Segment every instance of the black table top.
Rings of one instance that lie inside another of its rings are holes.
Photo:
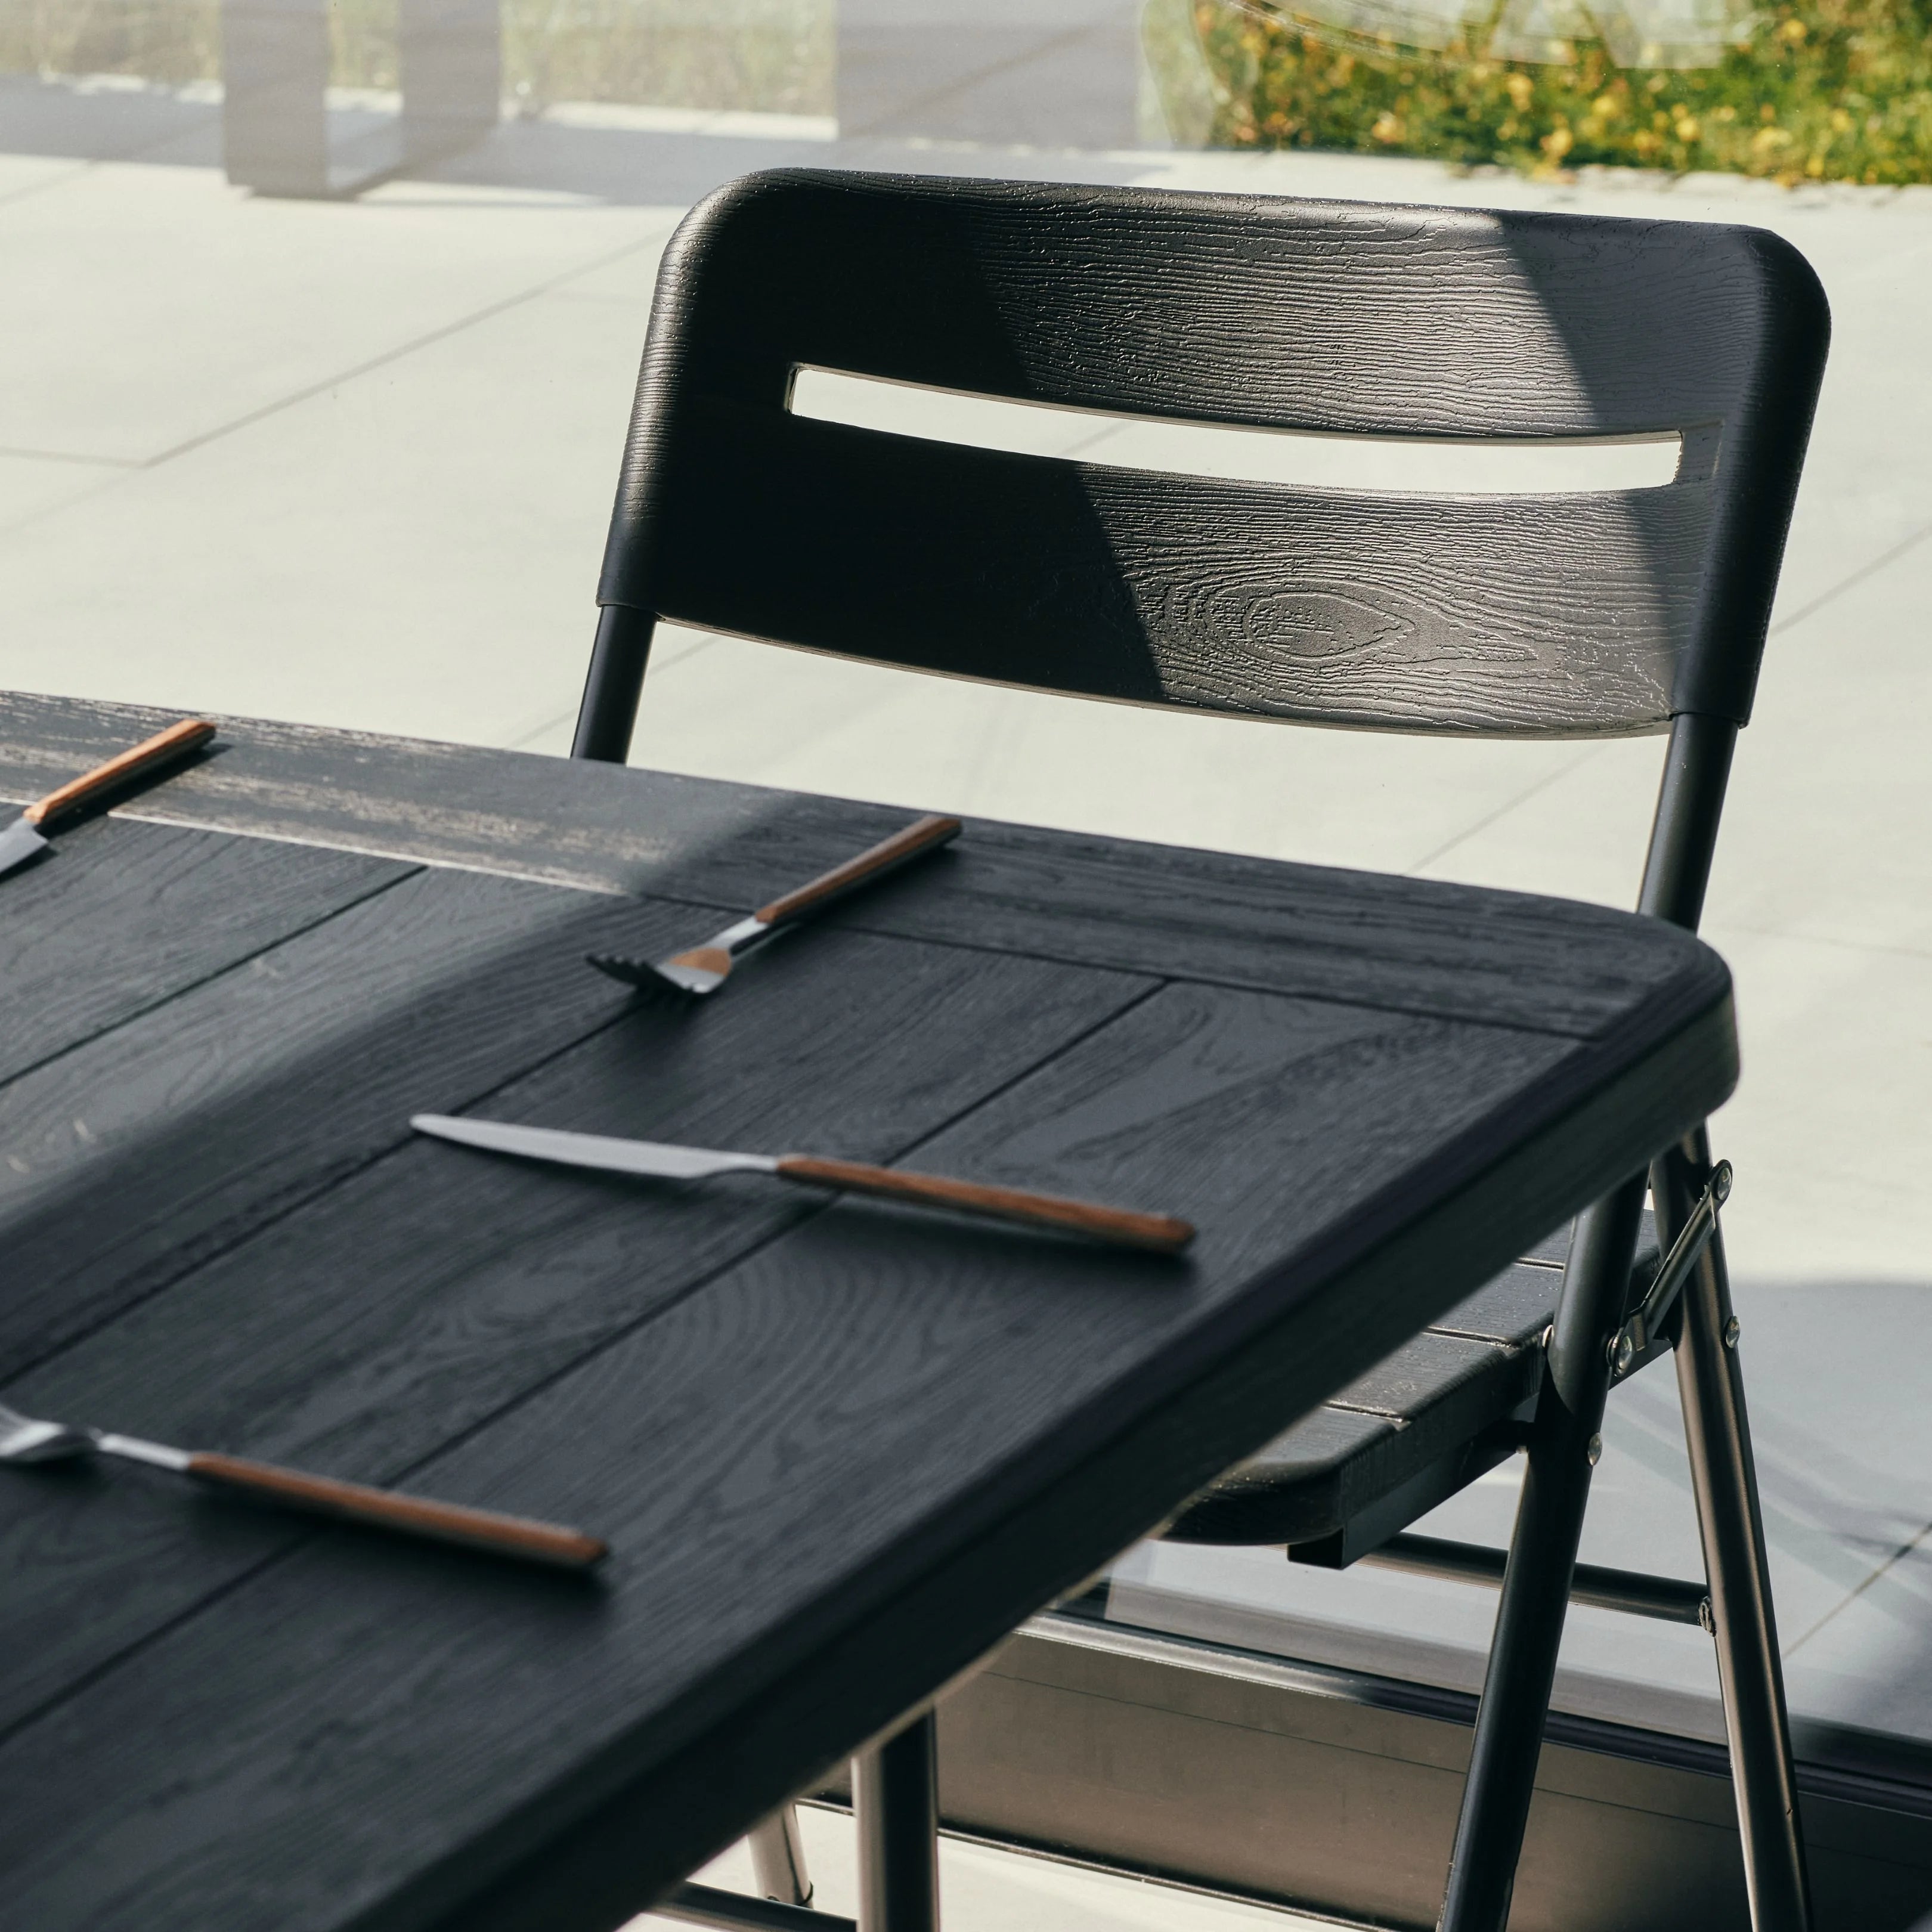
[[[916,1701],[1721,1102],[1736,1076],[1728,974],[1708,948],[1660,924],[1570,903],[974,822],[959,842],[771,949],[703,1006],[640,1002],[580,962],[587,949],[670,950],[905,822],[904,811],[517,754],[231,722],[213,756],[59,838],[54,855],[0,882],[0,1397],[22,1409],[581,1525],[614,1545],[594,1582],[268,1512],[127,1465],[0,1473],[0,1916],[38,1932],[614,1925]],[[1202,1232],[1179,1261],[734,1179],[687,1189],[514,1164],[411,1136],[412,1111],[460,1112],[752,1150],[832,1153],[1182,1214]],[[24,698],[0,702],[0,796],[30,797],[165,722],[151,712]]]

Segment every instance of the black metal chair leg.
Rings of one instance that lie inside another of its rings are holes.
[[[1640,1174],[1586,1214],[1579,1225],[1562,1289],[1496,1621],[1441,1916],[1438,1932],[1503,1932],[1526,1822],[1611,1373],[1608,1344],[1622,1318],[1642,1212],[1645,1180]]]
[[[623,764],[627,758],[655,624],[651,614],[625,605],[611,604],[600,609],[592,653],[571,753],[572,758]]]
[[[1808,1932],[1810,1920],[1807,1868],[1763,1531],[1721,1236],[1713,1237],[1685,1288],[1676,1368],[1712,1604],[1720,1684],[1754,1932]],[[1682,1225],[1711,1168],[1706,1137],[1700,1129],[1679,1153],[1658,1163],[1652,1178],[1660,1232],[1667,1240]]]
[[[939,1924],[936,1722],[929,1710],[853,1762],[853,1792],[860,1867],[860,1932],[937,1932]]]
[[[799,1826],[796,1805],[788,1803],[747,1834],[757,1888],[760,1896],[782,1903],[802,1906],[811,1904],[813,1891]]]

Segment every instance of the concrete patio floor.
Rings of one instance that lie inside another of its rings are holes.
[[[1334,1932],[1337,1922],[1062,1862],[1048,1857],[1016,1853],[949,1834],[940,1840],[940,1860],[946,1924],[968,1932]],[[856,1918],[859,1901],[856,1836],[850,1813],[808,1804],[798,1814],[818,1909]],[[748,1850],[741,1844],[695,1876],[701,1883],[750,1892],[755,1885]],[[652,1913],[633,1922],[628,1932],[665,1932],[678,1922]]]
[[[1932,276],[1932,190],[1783,190],[1724,179],[1607,176],[1545,185],[1384,158],[1004,150],[830,138],[826,124],[587,107],[515,122],[430,177],[397,181],[350,204],[256,200],[225,184],[212,92],[0,78],[0,681],[14,687],[562,752],[594,618],[591,598],[658,251],[686,206],[712,185],[755,166],[803,162],[1760,223],[1789,236],[1816,265],[1833,301],[1837,336],[1754,724],[1743,740],[1705,929],[1736,972],[1746,1075],[1714,1132],[1739,1177],[1727,1220],[1796,1706],[1813,1718],[1932,1736],[1932,1421],[1919,1392],[1932,1311],[1932,760],[1925,752],[1932,664],[1922,636],[1932,578],[1932,389],[1921,374]],[[1133,712],[910,676],[670,630],[655,654],[635,757],[662,767],[1180,842],[1631,902],[1660,754],[1656,740],[1585,746],[1404,740]],[[1277,1558],[1166,1551],[1129,1564],[1148,1612],[1307,1654],[1466,1679],[1484,1639],[1488,1598],[1412,1580],[1288,1570]],[[1696,1545],[1671,1384],[1647,1377],[1616,1405],[1586,1555],[1636,1568],[1695,1567]],[[1565,1702],[1708,1730],[1714,1675],[1701,1638],[1581,1613],[1566,1648]],[[1452,1507],[1458,1534],[1504,1534],[1513,1494],[1504,1472]]]

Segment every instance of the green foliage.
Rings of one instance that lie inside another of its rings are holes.
[[[1220,146],[1324,148],[1420,154],[1466,164],[1498,163],[1540,176],[1590,164],[1740,172],[1794,184],[1808,178],[1892,184],[1932,181],[1932,0],[1795,0],[1754,16],[1745,40],[1714,66],[1676,70],[1618,68],[1600,42],[1577,41],[1564,64],[1532,64],[1485,58],[1480,32],[1434,54],[1336,36],[1270,13],[1202,2],[1195,20],[1221,99],[1214,137]]]

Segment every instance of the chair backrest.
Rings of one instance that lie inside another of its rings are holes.
[[[652,621],[660,616],[829,652],[1066,692],[1387,729],[1568,736],[1659,731],[1680,712],[1745,722],[1828,334],[1824,296],[1804,258],[1777,236],[1742,227],[1064,186],[784,170],[735,182],[692,212],[664,256],[599,592],[608,659],[587,697],[580,754],[622,756]],[[1247,428],[1486,440],[1681,435],[1675,480],[1654,488],[1516,496],[1324,490],[1113,468],[896,435],[794,415],[790,392],[803,366],[1036,404]]]

